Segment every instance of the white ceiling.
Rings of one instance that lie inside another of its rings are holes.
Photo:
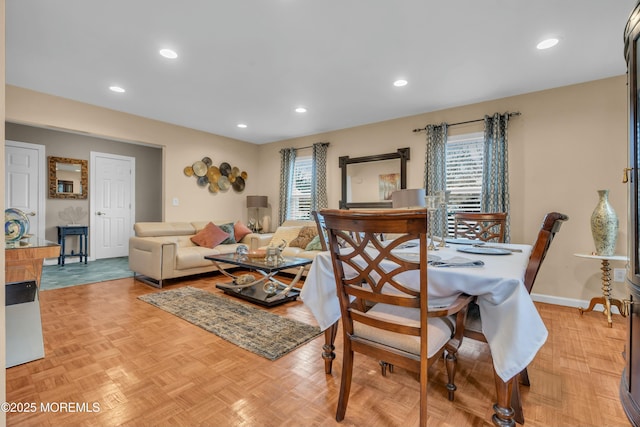
[[[6,83],[22,87],[258,144],[307,135],[624,74],[623,30],[636,0],[183,0],[10,0],[6,2]],[[534,48],[538,41],[551,35],[561,39],[557,47],[543,52]],[[178,51],[178,60],[168,60],[157,53],[164,46]],[[127,90],[118,95],[107,89],[116,83]],[[398,89],[391,83],[404,77],[410,84]],[[309,108],[306,114],[295,113],[294,108],[301,105]],[[240,130],[237,123],[245,123],[248,127]]]

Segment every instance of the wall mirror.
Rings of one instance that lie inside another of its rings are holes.
[[[88,195],[88,161],[84,160],[68,158],[49,156],[49,198],[72,199],[86,199]]]
[[[341,169],[341,175],[342,197],[339,205],[341,209],[360,208],[392,208],[391,193],[398,189],[406,189],[406,164],[410,157],[410,148],[400,148],[396,152],[376,155],[353,158],[343,156],[339,158],[339,165]]]

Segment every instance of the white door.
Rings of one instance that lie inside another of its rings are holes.
[[[128,241],[133,232],[133,223],[135,216],[135,158],[111,154],[91,152],[90,171],[91,178],[90,187],[90,215],[92,216],[90,230],[90,248],[94,259],[128,256]]]
[[[18,208],[26,213],[30,221],[30,229],[28,233],[45,240],[45,195],[47,190],[45,178],[46,174],[45,147],[41,145],[6,140],[5,145],[5,208]]]

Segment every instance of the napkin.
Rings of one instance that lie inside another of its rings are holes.
[[[453,257],[449,259],[445,259],[437,260],[430,262],[430,265],[437,267],[479,267],[484,266],[484,262],[480,260],[474,260],[462,257]]]

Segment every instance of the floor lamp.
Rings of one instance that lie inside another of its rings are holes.
[[[247,196],[246,200],[247,208],[256,210],[256,218],[251,217],[249,220],[249,228],[254,232],[261,232],[262,228],[259,217],[259,209],[268,207],[268,196]]]

